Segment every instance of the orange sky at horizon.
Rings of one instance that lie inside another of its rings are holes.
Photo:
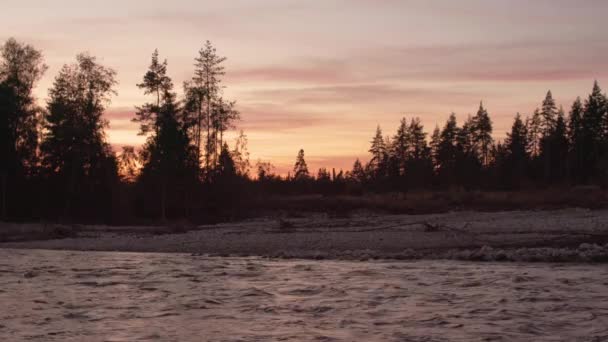
[[[485,1],[481,0],[446,1],[432,0],[339,0],[317,1],[278,0],[213,2],[209,1],[175,0],[169,4],[159,1],[126,1],[110,0],[102,2],[22,0],[3,7],[0,18],[4,28],[0,41],[13,37],[41,49],[50,68],[36,90],[41,105],[57,72],[63,64],[73,62],[77,53],[87,51],[96,56],[102,64],[118,71],[118,92],[105,116],[110,122],[107,139],[114,145],[141,145],[145,137],[137,136],[137,125],[131,122],[135,108],[148,100],[136,86],[147,69],[152,51],[158,47],[161,58],[168,59],[168,71],[180,95],[182,82],[191,78],[194,57],[206,39],[212,40],[220,55],[226,56],[225,97],[236,100],[243,119],[238,125],[248,136],[252,163],[259,159],[273,163],[279,173],[285,174],[292,166],[299,149],[304,148],[309,167],[313,173],[320,167],[350,169],[355,158],[368,159],[369,142],[378,124],[388,136],[394,133],[401,117],[420,117],[428,133],[437,125],[442,126],[450,113],[455,112],[460,121],[476,111],[482,99],[494,123],[494,137],[502,140],[516,112],[528,114],[539,106],[548,89],[567,112],[576,96],[585,97],[590,91],[594,80],[608,84],[608,45],[603,24],[608,2],[596,0]]]

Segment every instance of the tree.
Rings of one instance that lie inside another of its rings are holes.
[[[250,167],[251,167],[249,159],[250,154],[248,150],[248,140],[243,130],[241,130],[235,144],[235,147],[231,154],[235,164],[237,174],[244,177],[248,177]]]
[[[585,151],[583,119],[584,111],[583,105],[580,97],[577,97],[572,106],[568,121],[568,136],[570,148],[570,159],[571,175],[574,182],[578,183],[582,181],[581,177],[584,173],[584,157]]]
[[[264,162],[260,160],[258,160],[256,164],[257,173],[257,177],[258,181],[264,181],[269,179],[273,179],[275,176],[273,172],[273,171],[275,167],[269,162]]]
[[[433,170],[436,171],[439,169],[439,153],[441,138],[441,132],[438,125],[436,125],[431,136],[431,139],[429,145],[430,145],[432,161],[433,163]]]
[[[237,168],[231,153],[230,152],[227,143],[224,143],[221,150],[218,161],[218,166],[216,172],[216,177],[222,178],[223,180],[227,180],[234,179],[237,175]]]
[[[598,180],[602,172],[600,166],[605,153],[604,142],[605,133],[603,128],[606,117],[606,105],[607,101],[606,96],[602,93],[597,81],[594,84],[592,92],[585,101],[581,125],[581,148],[584,153],[582,157],[583,161],[584,167],[581,171],[581,180],[585,183],[594,180]]]
[[[157,114],[150,119],[154,119],[149,124],[155,127],[154,134],[149,136],[142,152],[142,161],[143,165],[140,179],[146,194],[158,188],[159,207],[160,215],[163,221],[167,218],[170,198],[176,200],[190,191],[192,185],[196,183],[198,171],[198,163],[196,159],[196,152],[191,144],[187,125],[180,116],[181,109],[176,101],[176,96],[172,91],[172,83],[169,77],[165,76],[161,95],[157,105],[148,103],[140,108],[154,108]],[[144,76],[144,85],[147,75],[154,71],[155,59],[159,58],[156,51],[153,55],[153,62],[150,69]],[[149,87],[145,86],[145,93],[150,94]],[[142,126],[148,123],[141,122]]]
[[[371,170],[373,177],[377,179],[382,177],[386,175],[388,164],[389,149],[387,147],[386,141],[382,135],[382,131],[380,127],[381,126],[377,126],[376,132],[374,137],[371,142],[371,146],[369,151],[372,155],[372,157],[368,164],[369,169]]]
[[[537,157],[540,152],[540,143],[542,136],[542,118],[538,107],[534,112],[531,118],[526,118],[526,129],[529,135],[528,139],[529,143],[529,154],[533,157]]]
[[[476,124],[474,117],[469,116],[461,128],[456,131],[455,157],[453,176],[455,176],[455,181],[459,184],[470,186],[472,186],[480,184],[479,180],[480,173],[482,166],[478,151],[478,147],[476,143],[476,136],[474,132]]]
[[[234,128],[234,121],[239,120],[240,118],[240,114],[235,108],[236,102],[225,102],[222,97],[218,97],[220,98],[213,104],[212,115],[212,124],[215,137],[218,141],[213,143],[222,146],[223,144],[223,140],[224,132],[231,128]]]
[[[405,175],[405,167],[410,149],[409,142],[410,144],[411,139],[409,136],[408,124],[406,118],[402,118],[396,134],[393,139],[392,150],[392,155],[397,165],[399,175]],[[373,146],[374,150],[378,150],[378,148]],[[377,157],[381,159],[381,156]],[[381,137],[381,131],[380,134]]]
[[[456,149],[457,137],[459,133],[454,112],[449,117],[439,137],[439,142],[436,153],[438,173],[440,179],[445,182],[450,182],[456,169],[457,147]]]
[[[191,95],[195,96],[190,100],[194,101],[197,112],[197,120],[198,134],[195,142],[200,156],[201,134],[202,126],[207,129],[205,149],[205,168],[208,173],[214,159],[216,159],[217,150],[216,145],[216,134],[210,130],[214,127],[213,116],[213,103],[217,100],[221,87],[221,78],[225,73],[225,69],[222,63],[227,59],[218,55],[215,47],[207,40],[203,48],[199,49],[199,55],[195,60],[195,69],[191,84],[194,90]]]
[[[296,162],[293,169],[294,176],[294,180],[304,180],[309,178],[309,172],[304,157],[304,150],[300,149],[296,159]]]
[[[321,169],[320,167],[317,173],[317,181],[321,182],[322,183],[326,183],[326,184],[331,182],[331,175],[327,169],[323,167]]]
[[[487,110],[483,107],[483,103],[480,104],[477,114],[472,118],[471,131],[475,145],[479,150],[480,159],[483,166],[488,166],[491,147],[493,143],[492,135],[492,123],[489,117]]]
[[[158,129],[157,123],[159,122],[158,117],[160,109],[162,96],[168,91],[172,89],[173,85],[171,79],[166,75],[167,67],[167,61],[159,62],[159,54],[157,49],[152,53],[152,60],[147,72],[144,75],[142,83],[136,85],[137,87],[144,90],[144,95],[155,95],[156,101],[140,107],[136,107],[136,116],[132,121],[140,124],[140,135],[145,135],[152,131],[157,133]]]
[[[528,147],[529,143],[529,137],[526,126],[522,120],[521,115],[517,113],[512,126],[510,133],[507,133],[507,137],[505,140],[504,147],[506,150],[506,166],[509,172],[511,185],[519,185],[525,176],[530,158]]]
[[[63,66],[49,91],[49,100],[47,106],[47,113],[44,118],[44,134],[41,146],[42,162],[49,176],[54,179],[58,187],[64,195],[64,215],[69,216],[72,212],[72,204],[92,199],[89,196],[100,196],[100,193],[107,193],[111,183],[117,179],[116,161],[110,146],[106,143],[104,130],[109,124],[101,117],[115,92],[115,71],[97,63],[96,58],[87,54],[81,54],[76,57],[76,64]],[[76,198],[77,191],[85,197]]]
[[[410,121],[410,125],[408,126],[406,135],[408,138],[407,144],[409,147],[405,164],[406,175],[409,187],[422,187],[429,184],[433,173],[433,164],[431,154],[431,150],[428,146],[426,140],[426,134],[419,118],[415,118]]]
[[[35,103],[33,89],[48,67],[43,62],[42,52],[29,45],[21,44],[11,37],[0,49],[0,153],[1,201],[0,217],[6,218],[8,214],[7,203],[8,199],[9,185],[14,186],[22,178],[31,173],[37,162],[38,132],[39,117],[41,110]]]
[[[557,122],[557,118],[558,112],[556,104],[553,98],[550,89],[546,95],[545,99],[543,101],[540,114],[541,116],[541,134],[545,137],[551,135],[555,129]]]
[[[362,164],[358,158],[357,158],[354,163],[352,170],[350,174],[351,179],[352,179],[356,182],[361,184],[365,183],[367,176]]]

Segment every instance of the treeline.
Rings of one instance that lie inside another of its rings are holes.
[[[179,98],[167,70],[168,62],[160,59],[158,51],[153,52],[148,70],[144,72],[141,83],[136,85],[151,99],[137,107],[133,121],[140,124],[140,134],[147,137],[145,145],[139,150],[125,146],[121,152],[115,153],[107,142],[105,132],[109,125],[103,115],[116,91],[116,74],[114,70],[100,64],[95,57],[88,54],[79,54],[74,63],[64,65],[55,78],[44,107],[38,106],[32,91],[47,69],[40,51],[29,45],[10,39],[0,48],[0,99],[2,159],[1,213],[3,219],[39,219],[117,222],[136,217],[158,218],[162,219],[203,215],[225,208],[228,201],[234,201],[234,190],[248,180],[249,165],[246,136],[241,132],[232,150],[224,139],[226,131],[233,128],[240,115],[235,108],[235,102],[224,99],[222,81],[225,57],[219,56],[210,42],[206,43],[195,58],[192,79],[183,84],[183,93]]]
[[[372,192],[402,192],[421,189],[440,190],[456,188],[476,190],[511,190],[580,185],[606,186],[608,179],[608,101],[596,82],[586,100],[577,99],[567,113],[557,105],[550,90],[538,109],[528,116],[516,115],[511,130],[503,141],[493,140],[491,117],[483,105],[460,125],[452,113],[443,127],[436,127],[429,136],[418,118],[400,120],[395,136],[385,136],[379,126],[371,141],[369,162],[355,161],[351,171],[320,169],[314,174],[308,170],[303,149],[299,151],[293,171],[286,177],[275,175],[271,163],[258,161],[251,173],[246,135],[242,131],[231,148],[226,139],[226,132],[235,129],[240,116],[234,101],[223,98],[224,58],[208,41],[195,56],[192,78],[183,84],[179,95],[168,72],[168,64],[155,50],[138,86],[150,101],[137,106],[133,121],[140,124],[139,133],[147,138],[143,148],[125,147],[117,154],[106,141],[105,129],[109,126],[103,115],[116,91],[116,73],[89,54],[79,54],[74,63],[63,66],[55,78],[44,107],[38,105],[33,95],[33,88],[47,70],[41,51],[10,38],[0,49],[0,65],[1,213],[4,220],[68,220],[122,223],[143,219],[160,220],[183,218],[200,221],[238,215],[255,199],[274,194],[362,194]]]
[[[395,136],[385,136],[378,126],[372,139],[369,151],[371,158],[366,164],[357,159],[351,170],[345,172],[321,168],[316,175],[309,172],[304,159],[304,151],[300,151],[292,173],[286,179],[268,177],[268,164],[258,164],[258,179],[262,181],[274,181],[276,189],[281,187],[278,183],[288,183],[295,187],[315,192],[336,193],[390,192],[426,189],[441,190],[457,188],[468,190],[515,190],[592,185],[604,187],[608,184],[608,100],[596,81],[591,92],[584,101],[580,97],[575,100],[567,114],[561,106],[557,105],[550,90],[541,104],[530,116],[515,115],[511,129],[503,141],[495,141],[492,134],[493,125],[488,112],[481,103],[475,115],[467,118],[462,125],[458,125],[456,116],[453,112],[442,127],[437,126],[429,136],[418,118],[400,120]],[[283,184],[284,192],[289,187]]]

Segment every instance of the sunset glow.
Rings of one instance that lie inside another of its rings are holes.
[[[548,88],[567,111],[575,98],[589,93],[595,79],[604,84],[608,82],[608,46],[604,23],[608,7],[606,1],[481,1],[373,1],[369,0],[293,1],[276,0],[219,2],[186,0],[137,2],[108,0],[103,2],[22,0],[5,1],[0,17],[3,28],[0,41],[13,37],[42,49],[49,69],[36,91],[40,104],[44,104],[48,89],[62,64],[72,62],[77,52],[88,51],[98,57],[102,64],[116,69],[119,81],[118,92],[105,116],[111,124],[107,134],[112,145],[141,145],[145,138],[137,135],[138,125],[132,122],[134,107],[148,100],[137,86],[149,63],[150,54],[156,47],[169,64],[169,72],[181,96],[181,83],[191,78],[194,57],[205,40],[211,40],[221,55],[226,56],[225,97],[236,100],[243,119],[238,125],[248,136],[252,162],[259,159],[272,162],[282,174],[291,168],[298,150],[304,148],[311,171],[321,166],[349,169],[355,158],[368,159],[368,145],[377,124],[392,136],[401,117],[420,117],[428,133],[438,124],[442,126],[452,110],[460,120],[475,112],[482,99],[494,122],[494,137],[502,139],[516,112],[529,113],[539,106]]]

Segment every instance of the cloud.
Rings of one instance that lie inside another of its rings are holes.
[[[227,82],[232,82],[245,83],[254,81],[273,82],[306,83],[314,84],[337,83],[352,81],[352,76],[342,63],[331,61],[322,61],[312,62],[296,62],[286,65],[267,66],[237,69],[229,72],[227,76]]]
[[[270,103],[253,103],[246,105],[239,105],[238,109],[242,114],[243,120],[238,123],[239,128],[243,128],[247,131],[255,131],[276,132],[309,127],[314,127],[330,121],[326,118],[302,111],[295,110],[292,108]]]

